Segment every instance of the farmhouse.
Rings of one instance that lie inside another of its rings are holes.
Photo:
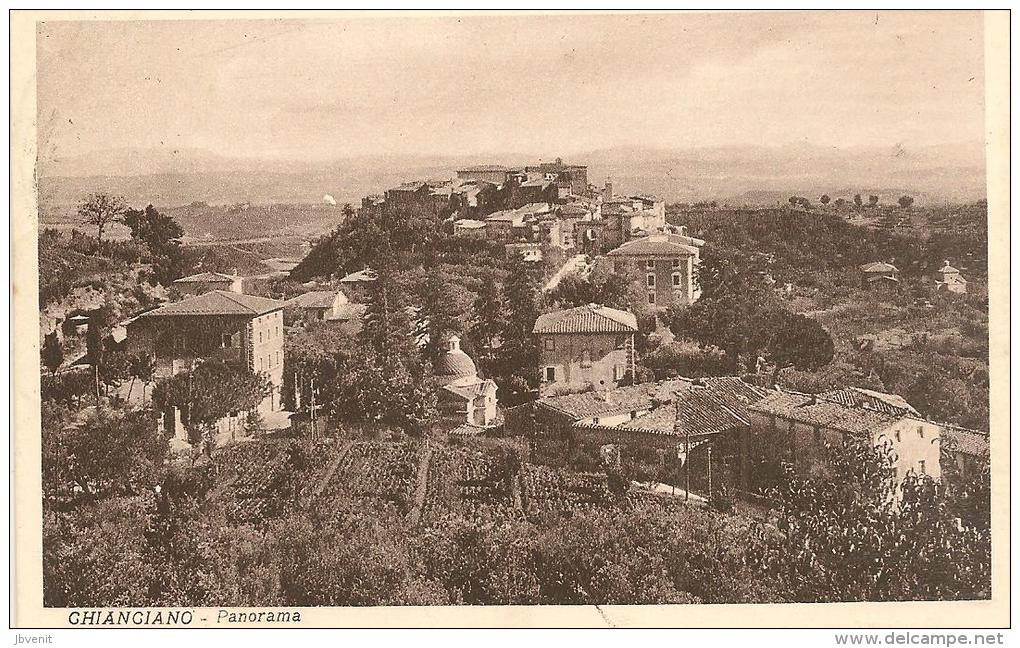
[[[861,265],[859,268],[862,276],[862,284],[866,288],[883,285],[896,285],[899,281],[899,270],[894,265],[884,262],[878,261]]]
[[[308,324],[341,319],[342,306],[349,304],[348,298],[340,291],[311,291],[292,298],[284,302],[284,314],[287,324],[299,323]]]
[[[755,460],[763,464],[782,458],[792,462],[796,468],[808,472],[825,472],[827,446],[838,447],[845,441],[864,442],[876,447],[888,446],[893,454],[893,464],[897,477],[901,479],[910,471],[931,476],[937,480],[941,477],[940,442],[945,426],[925,420],[899,396],[851,388],[814,395],[777,390],[750,407]]]
[[[595,304],[543,314],[536,321],[532,331],[538,338],[542,394],[548,394],[565,389],[576,390],[591,386],[601,390],[620,385],[628,375],[633,376],[636,357],[634,346],[634,334],[638,330],[636,317],[632,313]]]

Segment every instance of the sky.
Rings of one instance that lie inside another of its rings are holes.
[[[836,147],[924,145],[982,141],[984,103],[982,17],[978,12],[770,12],[701,14],[418,16],[347,14],[312,20],[131,21],[45,22],[37,30],[39,145],[42,156],[65,157],[118,148],[200,149],[221,155],[259,158],[328,159],[369,155],[491,155],[545,151],[581,152],[616,147],[676,148],[759,145],[782,147],[802,143]]]

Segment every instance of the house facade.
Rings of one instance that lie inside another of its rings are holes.
[[[661,233],[630,241],[609,252],[606,257],[614,272],[624,274],[634,270],[641,288],[645,292],[648,305],[656,309],[664,309],[675,303],[686,305],[694,303],[700,296],[700,289],[696,280],[696,269],[700,263],[700,247],[704,244],[702,240],[682,235]]]
[[[636,359],[634,347],[634,335],[638,330],[636,317],[632,313],[595,304],[540,315],[533,328],[539,348],[540,393],[546,394],[564,390],[576,390],[588,387],[607,389],[617,386],[634,374]]]
[[[262,414],[282,409],[280,394],[283,378],[283,351],[284,341],[283,302],[266,298],[223,291],[214,291],[184,299],[138,315],[127,324],[126,348],[129,353],[152,357],[155,362],[155,378],[164,378],[190,369],[203,360],[216,359],[238,368],[265,374],[272,387],[271,394],[257,407]]]

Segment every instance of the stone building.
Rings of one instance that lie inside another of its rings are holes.
[[[548,394],[560,390],[578,390],[589,386],[598,389],[609,389],[618,385],[634,374],[636,359],[634,347],[634,335],[638,330],[636,317],[632,313],[595,304],[543,314],[536,321],[533,332],[538,339],[541,393]]]
[[[760,466],[766,466],[780,459],[792,462],[795,468],[806,473],[822,473],[826,472],[828,447],[838,449],[845,441],[867,443],[874,447],[888,446],[892,452],[893,465],[897,479],[903,479],[909,471],[941,479],[941,442],[944,426],[924,419],[899,396],[855,388],[846,388],[815,395],[786,391],[774,391],[750,408],[755,462]]]
[[[497,386],[492,380],[479,378],[474,361],[460,348],[460,339],[456,336],[451,336],[447,343],[447,351],[439,358],[434,368],[434,375],[439,387],[439,408],[441,415],[458,426],[466,425],[478,429],[493,426],[497,421]]]
[[[700,247],[704,244],[702,240],[682,235],[661,233],[630,241],[609,252],[606,257],[611,264],[613,271],[622,274],[635,270],[650,307],[657,309],[665,309],[675,303],[686,305],[693,303],[700,297],[700,289],[696,280],[696,269],[700,263]]]

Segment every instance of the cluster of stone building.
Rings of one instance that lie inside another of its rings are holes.
[[[941,477],[940,449],[949,447],[962,470],[979,467],[989,451],[987,434],[928,421],[898,396],[858,389],[841,389],[815,395],[757,387],[734,377],[674,380],[636,385],[638,320],[633,313],[595,304],[540,314],[532,330],[538,350],[538,400],[504,413],[498,405],[496,383],[482,377],[454,335],[433,368],[444,426],[452,434],[475,435],[502,429],[505,433],[580,439],[618,450],[631,445],[661,450],[664,455],[686,463],[707,453],[706,467],[716,464],[716,483],[738,490],[753,491],[759,467],[778,454],[812,471],[822,465],[823,449],[848,438],[892,448],[898,475],[914,472]],[[448,215],[456,236],[484,238],[536,260],[550,247],[590,254],[614,272],[634,277],[652,310],[693,303],[701,295],[696,279],[702,241],[666,224],[664,203],[648,196],[616,197],[610,182],[600,190],[588,184],[587,167],[556,162],[518,168],[493,165],[464,168],[450,181],[406,183],[362,202],[363,213],[410,206]],[[124,349],[154,358],[156,380],[184,371],[209,358],[266,375],[273,389],[257,410],[267,416],[283,412],[284,340],[289,331],[314,325],[333,325],[358,330],[367,307],[358,300],[359,291],[377,278],[367,267],[340,279],[341,289],[314,289],[285,301],[245,294],[243,279],[236,274],[202,273],[173,282],[182,299],[139,314],[125,322]],[[877,262],[860,267],[865,285],[898,282],[898,270],[889,263]],[[966,292],[966,280],[947,262],[940,272],[939,285],[952,292]],[[170,411],[163,418],[167,433],[186,441],[180,412]],[[223,421],[219,429],[226,440],[238,436],[242,413]]]

